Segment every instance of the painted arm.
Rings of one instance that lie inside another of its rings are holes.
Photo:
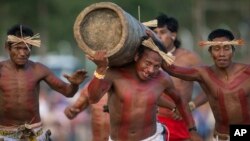
[[[64,113],[67,117],[69,119],[73,119],[82,111],[86,109],[89,105],[88,94],[88,90],[86,85],[80,92],[80,95],[76,101],[76,102],[69,106],[65,108]]]
[[[103,97],[105,93],[107,93],[110,88],[112,85],[112,77],[108,68],[108,60],[106,56],[106,51],[98,51],[92,56],[88,56],[89,59],[94,62],[97,66],[96,71],[95,69],[94,75],[88,87],[89,97],[89,102],[92,104],[96,103]]]
[[[195,110],[193,109],[197,108],[202,105],[206,103],[207,101],[208,103],[208,100],[206,94],[202,91],[199,95],[195,97],[195,99],[189,102],[190,111],[191,110]]]
[[[160,96],[160,97],[157,103],[158,106],[172,110],[172,109],[176,108],[176,105],[170,101],[164,98],[164,96]]]
[[[86,77],[86,73],[88,73],[84,70],[78,70],[71,75],[71,76],[64,74],[64,77],[71,83],[67,83],[60,79],[50,70],[45,66],[41,65],[40,66],[41,71],[45,72],[45,76],[44,79],[47,84],[53,89],[67,97],[73,97],[74,95],[78,90],[79,86],[83,81]]]
[[[177,66],[173,64],[169,66],[170,65],[168,65],[164,62],[162,66],[163,70],[170,74],[171,75],[178,78],[188,81],[200,81],[201,79],[201,73],[200,75],[199,67],[183,67]]]
[[[202,89],[198,96],[196,96],[193,100],[188,103],[191,111],[200,106],[204,104],[208,101],[207,98],[207,97],[203,90]],[[203,62],[202,62],[200,57],[195,53],[190,53],[189,55],[185,56],[184,55],[184,59],[188,59],[190,61],[187,61],[191,64],[188,66],[192,66],[203,65]]]
[[[173,114],[172,113],[172,118],[176,120],[181,120],[182,118],[179,112],[176,107],[175,103],[174,103],[169,100],[165,98],[164,99],[164,94],[162,94],[159,99],[157,103],[158,106],[165,108],[170,109]]]
[[[168,76],[167,88],[165,89],[165,93],[169,95],[174,101],[176,104],[177,108],[180,112],[188,127],[190,132],[191,140],[197,141],[201,141],[202,140],[201,138],[196,131],[194,127],[196,127],[195,124],[192,114],[187,105],[187,101],[186,103],[185,100],[181,98],[181,96],[174,87],[173,83],[170,77]]]

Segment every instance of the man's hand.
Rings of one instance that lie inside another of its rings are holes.
[[[88,73],[86,71],[82,69],[83,70],[78,70],[75,72],[70,76],[66,74],[64,74],[64,76],[71,84],[75,84],[78,85],[82,83],[87,76],[86,74]]]
[[[203,141],[203,140],[199,134],[198,135],[197,131],[190,131],[189,134],[190,132],[190,137],[191,141]]]
[[[161,42],[161,41],[155,33],[151,30],[146,30],[146,35],[151,38],[155,41],[157,40],[157,41]]]
[[[64,113],[68,119],[72,119],[75,118],[80,111],[80,109],[69,106],[65,108]]]
[[[94,62],[97,66],[97,69],[96,70],[98,74],[105,74],[106,71],[108,67],[108,63],[109,64],[107,56],[106,51],[96,51],[96,52],[93,56],[89,55],[87,55],[88,59],[89,59]]]
[[[171,111],[173,112],[172,117],[174,120],[182,120],[182,117],[179,111],[178,110],[178,109],[173,110],[175,111]]]

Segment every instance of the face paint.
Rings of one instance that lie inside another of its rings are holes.
[[[160,55],[152,50],[146,49],[141,57],[137,60],[136,65],[136,71],[138,75],[139,78],[143,80],[148,80],[155,76],[159,71],[162,63],[162,59]]]

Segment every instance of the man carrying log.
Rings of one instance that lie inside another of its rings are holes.
[[[182,114],[189,128],[195,127],[192,116],[185,103],[180,97],[180,96],[176,91],[171,80],[169,75],[160,69],[163,62],[163,59],[169,63],[168,56],[160,50],[164,50],[163,46],[160,43],[149,38],[149,39],[143,41],[134,58],[134,61],[126,65],[119,67],[114,67],[108,68],[108,61],[105,51],[97,51],[94,55],[88,57],[98,66],[90,83],[88,88],[89,92],[89,99],[90,103],[97,103],[104,94],[108,92],[109,96],[109,103],[108,101],[110,117],[111,134],[109,140],[113,141],[165,141],[165,135],[166,131],[163,125],[156,122],[157,102],[161,94],[165,92],[173,98],[177,105],[179,110]],[[201,139],[196,132],[191,132],[191,138],[196,141]]]

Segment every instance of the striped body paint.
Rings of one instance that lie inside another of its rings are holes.
[[[207,87],[211,90],[212,93],[208,95],[211,99],[212,98],[217,101],[210,101],[210,104],[215,114],[215,118],[221,120],[217,120],[217,130],[219,130],[225,132],[229,132],[229,125],[232,124],[250,124],[250,118],[249,95],[250,90],[248,86],[249,86],[250,75],[249,70],[248,68],[242,71],[229,81],[224,82],[218,78],[215,74],[211,69],[207,67],[206,70],[210,80],[207,80],[207,82],[211,82],[212,85]],[[213,90],[217,94],[213,95]]]

